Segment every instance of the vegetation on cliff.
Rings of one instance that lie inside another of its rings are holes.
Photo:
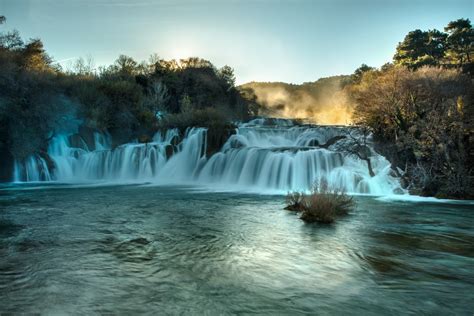
[[[316,123],[329,124],[353,124],[372,134],[376,144],[376,149],[392,162],[393,169],[402,179],[406,188],[414,193],[432,196],[463,198],[473,197],[474,172],[473,73],[474,30],[468,18],[449,22],[444,30],[413,30],[398,44],[392,63],[387,63],[378,69],[364,64],[351,75],[326,78],[300,85],[280,83],[251,83],[236,87],[232,68],[225,66],[218,69],[208,61],[197,58],[166,61],[153,54],[148,61],[139,63],[130,57],[122,55],[109,67],[95,67],[92,59],[78,59],[66,72],[48,55],[40,39],[34,39],[24,42],[17,31],[0,33],[0,155],[3,159],[0,179],[8,179],[13,160],[21,160],[33,154],[45,155],[49,141],[55,134],[87,130],[106,130],[111,134],[116,145],[135,139],[147,143],[156,131],[175,127],[184,132],[190,126],[208,127],[208,154],[215,152],[234,131],[233,121],[247,118],[256,114],[271,116],[306,118]],[[346,149],[346,153],[367,161],[369,172],[373,175],[370,158],[365,152],[366,145],[355,142],[353,147]],[[0,17],[0,24],[6,23],[6,18]]]
[[[22,160],[30,155],[45,152],[49,141],[56,133],[73,132],[81,126],[98,130],[106,130],[111,134],[116,145],[135,139],[146,141],[159,129],[170,127],[184,128],[190,126],[200,126],[213,128],[217,130],[228,129],[234,119],[246,119],[251,114],[251,103],[244,98],[236,87],[233,69],[227,66],[218,69],[208,61],[197,58],[166,61],[153,54],[148,61],[140,63],[128,56],[120,55],[113,65],[96,68],[92,59],[77,59],[69,70],[64,70],[47,54],[40,39],[23,40],[17,31],[0,33],[0,118],[0,152],[5,161]],[[2,17],[0,25],[7,20]]]
[[[469,20],[460,19],[449,23],[445,33],[436,30],[424,31],[417,30],[409,33],[402,42],[398,45],[393,64],[387,64],[379,69],[363,66],[353,76],[355,81],[346,89],[354,105],[354,119],[356,124],[366,127],[372,132],[378,145],[377,149],[391,161],[395,170],[401,175],[405,185],[413,193],[430,196],[461,198],[474,198],[473,188],[474,184],[473,173],[474,110],[473,67],[472,54],[474,50],[474,31]]]
[[[473,115],[472,111],[473,93],[472,80],[458,70],[427,67],[422,67],[414,71],[399,67],[392,67],[386,70],[372,70],[364,75],[361,82],[351,87],[351,94],[356,103],[355,114],[356,123],[370,128],[378,145],[377,149],[391,161],[395,170],[399,170],[407,188],[418,194],[456,197],[460,198],[472,196],[472,171]]]
[[[412,31],[398,44],[392,63],[387,63],[378,69],[364,64],[349,76],[337,76],[299,85],[279,83],[250,83],[242,87],[253,91],[262,113],[293,117],[300,116],[312,118],[313,122],[323,124],[335,119],[341,123],[350,123],[373,135],[377,150],[391,161],[395,173],[402,178],[403,183],[412,193],[430,196],[458,198],[474,198],[474,161],[473,84],[474,64],[472,58],[474,47],[474,31],[468,18],[449,22],[444,30]],[[367,162],[370,174],[370,158],[364,154],[364,144],[360,144],[358,136],[349,148],[345,142],[340,149]],[[345,122],[339,118],[348,118]]]

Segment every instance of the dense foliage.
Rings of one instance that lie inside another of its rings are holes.
[[[395,168],[403,177],[405,184],[412,192],[431,196],[469,198],[474,196],[473,187],[473,143],[474,137],[473,110],[474,94],[472,72],[472,52],[474,45],[473,30],[469,20],[462,19],[449,23],[445,30],[449,33],[442,33],[435,30],[424,32],[417,30],[409,33],[398,46],[393,65],[388,63],[379,69],[363,66],[353,75],[354,81],[347,89],[355,105],[355,122],[370,129],[378,142],[378,149],[389,158]]]
[[[115,145],[135,139],[146,143],[158,129],[177,128],[182,131],[191,126],[208,127],[209,154],[215,151],[234,130],[232,121],[256,114],[286,117],[304,117],[316,122],[330,124],[346,124],[350,122],[373,134],[378,150],[392,162],[393,169],[403,180],[408,189],[419,194],[463,198],[473,197],[474,132],[473,117],[474,31],[468,18],[449,22],[444,30],[412,31],[398,44],[392,63],[388,63],[377,69],[364,64],[349,76],[337,76],[299,85],[280,83],[250,83],[237,88],[232,68],[226,66],[218,70],[208,61],[197,58],[165,61],[154,55],[146,62],[139,63],[130,57],[122,55],[110,66],[97,68],[91,59],[78,59],[67,72],[61,69],[46,52],[41,41],[33,38],[25,43],[17,31],[0,33],[0,155],[3,159],[0,171],[0,179],[9,179],[4,170],[11,170],[13,159],[22,160],[32,154],[46,155],[49,139],[59,133],[89,130],[106,130],[112,134]],[[365,144],[356,143],[346,152],[367,161],[369,172],[374,175],[369,156],[362,155]],[[0,16],[0,25],[7,20]]]
[[[387,63],[378,69],[364,64],[350,76],[338,76],[300,85],[293,85],[281,83],[250,83],[244,87],[254,89],[263,114],[293,116],[303,113],[307,118],[315,113],[315,122],[323,123],[320,108],[324,114],[333,111],[339,113],[346,107],[351,111],[351,122],[359,127],[359,131],[372,133],[378,150],[390,160],[395,173],[402,178],[404,186],[414,193],[424,195],[457,198],[474,198],[474,166],[473,84],[474,64],[472,58],[474,47],[474,33],[471,23],[467,18],[449,22],[443,32],[436,30],[423,31],[417,30],[408,33],[404,40],[398,44],[392,63]],[[370,175],[374,175],[369,156],[365,154],[365,147],[359,134],[354,138],[350,134],[346,136],[351,141],[342,143],[340,150],[367,162]]]
[[[431,66],[460,67],[467,72],[472,71],[472,55],[474,51],[474,30],[469,19],[459,19],[449,23],[444,29],[445,33],[435,29],[426,31],[419,30],[415,30],[408,33],[402,42],[398,44],[394,60],[395,64],[406,66],[411,69],[416,69],[423,66]]]
[[[222,126],[235,119],[245,119],[249,114],[249,103],[236,87],[233,69],[227,66],[218,69],[208,61],[199,58],[165,61],[154,55],[146,62],[139,63],[130,57],[121,55],[112,66],[96,68],[92,60],[80,58],[73,64],[71,69],[63,71],[46,52],[40,39],[34,39],[24,42],[17,31],[0,33],[0,154],[7,161],[14,159],[22,160],[32,154],[45,153],[49,139],[57,133],[72,132],[80,126],[100,130],[106,130],[112,134],[114,142],[118,144],[134,139],[147,140],[160,128],[166,128],[166,123],[193,126],[208,126],[218,121]],[[6,21],[2,16],[0,24]]]

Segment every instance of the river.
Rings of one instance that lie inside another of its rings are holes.
[[[392,200],[378,197],[356,196],[357,207],[351,214],[331,225],[305,224],[295,214],[284,211],[284,196],[208,191],[199,186],[126,185],[116,186],[104,185],[86,186],[37,183],[3,185],[0,190],[0,313],[83,314],[271,314],[318,314],[397,315],[404,314],[471,315],[474,308],[474,205],[467,203]]]

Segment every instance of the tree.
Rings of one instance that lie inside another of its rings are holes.
[[[462,66],[466,63],[471,63],[471,57],[474,50],[474,30],[469,19],[460,19],[450,22],[445,28],[445,30],[448,34],[447,40],[448,50],[448,54],[451,61]]]
[[[158,80],[154,80],[149,84],[145,101],[146,105],[145,106],[151,110],[156,117],[160,115],[160,112],[163,112],[166,108],[166,103],[169,97],[168,90],[166,86],[163,82]]]
[[[120,55],[115,61],[113,65],[109,67],[108,66],[107,73],[110,75],[114,75],[114,74],[118,75],[122,78],[127,78],[132,77],[138,73],[137,69],[138,67],[138,63],[131,57],[124,55]]]
[[[179,64],[180,64],[180,68],[214,68],[214,67],[210,61],[196,57],[190,57],[185,59],[180,59]]]
[[[12,50],[19,49],[23,47],[24,43],[20,36],[18,30],[14,30],[12,31],[0,34],[0,48],[3,48],[8,50]]]
[[[258,101],[257,95],[256,95],[254,90],[250,87],[246,87],[240,86],[239,88],[238,86],[239,93],[242,97],[243,100],[245,100],[245,104],[249,115],[252,116],[257,116],[259,113],[261,109],[261,105]]]
[[[446,49],[446,44],[447,34],[439,31],[439,30],[434,29],[428,31],[427,54],[429,56],[435,61],[436,65],[439,65],[445,55]]]
[[[235,87],[235,82],[236,78],[235,77],[233,68],[227,65],[224,66],[218,70],[218,75],[221,80],[227,85],[227,90],[231,89],[231,88]]]
[[[92,56],[88,56],[85,58],[81,57],[76,60],[73,65],[73,69],[76,74],[85,76],[89,76],[94,74],[95,70],[95,64],[93,59]]]
[[[367,72],[375,70],[375,68],[373,67],[371,67],[365,64],[362,64],[360,67],[355,70],[353,75],[352,76],[353,81],[356,82],[360,82],[361,79],[364,73]]]
[[[418,29],[408,33],[402,42],[399,43],[396,49],[396,53],[394,56],[394,60],[395,64],[403,65],[411,69],[416,69],[422,66],[429,65],[439,65],[444,57],[446,49],[446,45],[445,44],[447,35],[437,30],[422,31]]]
[[[355,157],[366,162],[369,174],[372,177],[376,176],[373,170],[371,159],[372,153],[369,145],[371,145],[371,138],[372,136],[370,130],[366,127],[362,126],[362,127],[354,129],[349,129],[344,135],[342,139],[336,142],[336,148],[347,155]]]
[[[41,71],[55,71],[51,66],[52,60],[50,56],[46,52],[43,45],[42,41],[39,39],[31,39],[29,43],[27,43],[22,51],[22,65],[26,70]]]
[[[2,24],[6,22],[6,20],[5,16],[0,16],[0,24]]]
[[[393,167],[398,167],[405,171],[407,186],[418,194],[435,195],[447,195],[453,197],[466,197],[471,194],[473,169],[469,156],[472,151],[472,124],[471,120],[472,112],[472,80],[457,69],[445,69],[437,67],[424,67],[411,71],[403,67],[395,67],[384,72],[378,72],[371,76],[363,76],[361,83],[351,87],[350,93],[356,104],[354,116],[356,123],[369,128],[373,134],[379,151],[391,161]]]
[[[187,113],[192,111],[193,107],[192,101],[189,95],[186,94],[181,98],[180,103],[180,111],[183,113]]]

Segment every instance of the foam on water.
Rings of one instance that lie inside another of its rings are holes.
[[[207,139],[207,130],[203,128],[189,128],[179,143],[180,133],[174,129],[163,134],[157,133],[151,142],[146,144],[130,143],[112,148],[110,135],[95,133],[93,148],[89,148],[84,141],[74,147],[67,135],[58,135],[51,140],[48,153],[55,167],[48,166],[44,159],[38,156],[32,156],[22,163],[15,162],[15,181],[53,181],[71,183],[106,181],[115,183],[148,182],[159,184],[196,184],[223,190],[235,190],[260,193],[283,193],[294,190],[308,190],[314,182],[326,179],[330,186],[344,188],[348,193],[379,195],[390,195],[401,191],[399,181],[391,175],[390,163],[371,148],[371,163],[376,176],[370,177],[366,162],[340,151],[333,146],[321,146],[334,137],[344,135],[348,128],[335,127],[295,126],[288,120],[272,120],[270,125],[265,119],[258,119],[240,125],[235,134],[230,137],[219,152],[210,157],[206,157]]]

